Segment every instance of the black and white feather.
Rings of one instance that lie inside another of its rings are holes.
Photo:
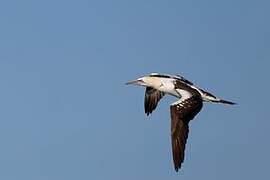
[[[172,103],[170,107],[171,119],[171,134],[172,152],[174,165],[176,172],[180,169],[184,160],[185,153],[185,149],[189,131],[189,122],[199,113],[203,106],[203,102],[208,102],[228,104],[232,105],[236,103],[225,100],[218,98],[212,94],[195,86],[192,82],[179,75],[160,74],[156,73],[151,73],[151,74],[138,79],[133,81],[130,81],[126,84],[134,84],[144,86],[146,86],[144,104],[145,113],[148,115],[152,113],[156,108],[159,102],[162,98],[166,94],[174,96],[178,98],[177,102]]]

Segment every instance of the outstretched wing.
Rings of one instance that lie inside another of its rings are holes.
[[[145,95],[144,104],[145,113],[148,115],[153,112],[156,108],[158,104],[158,103],[160,100],[165,94],[166,93],[162,92],[150,87],[146,87]]]
[[[200,96],[194,96],[190,95],[190,97],[182,98],[178,101],[174,103],[170,106],[171,116],[171,133],[172,149],[174,165],[176,171],[178,171],[181,167],[182,162],[184,161],[184,157],[186,142],[188,137],[189,129],[189,121],[193,119],[197,113],[201,110],[202,106],[202,100]]]

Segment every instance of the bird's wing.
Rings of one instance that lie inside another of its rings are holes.
[[[158,103],[160,100],[165,94],[165,93],[150,87],[146,87],[145,95],[144,104],[145,113],[148,115],[153,112],[156,108],[158,104]]]
[[[193,83],[182,76],[177,74],[178,75],[171,76],[182,81],[190,85],[193,85]]]
[[[189,128],[188,123],[189,125],[189,121],[193,119],[197,113],[201,110],[202,106],[202,100],[200,96],[196,96],[190,95],[190,97],[182,98],[170,106],[171,116],[171,133],[172,149],[174,165],[176,171],[181,168],[181,164],[184,160],[185,147],[188,136]]]

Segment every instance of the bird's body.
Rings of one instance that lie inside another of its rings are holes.
[[[203,105],[203,101],[227,104],[235,104],[235,103],[218,98],[213,95],[212,94],[193,85],[194,84],[181,76],[177,75],[160,74],[156,73],[153,73],[149,75],[127,83],[128,84],[134,84],[144,86],[146,86],[144,105],[145,113],[148,115],[154,111],[162,97],[167,94],[168,94],[176,97],[180,99],[171,104],[170,108],[171,114],[171,128],[172,148],[174,164],[176,172],[181,168],[181,165],[184,159],[184,154],[186,141],[188,136],[189,129],[188,125],[189,121],[193,119],[200,111]]]
[[[153,73],[148,76],[144,77],[144,81],[147,85],[145,86],[150,87],[151,87],[162,92],[175,96],[179,98],[182,98],[182,100],[187,97],[192,96],[191,92],[200,94],[203,101],[212,102],[218,102],[221,100],[210,93],[197,87],[191,82],[181,76],[177,75],[168,75]]]

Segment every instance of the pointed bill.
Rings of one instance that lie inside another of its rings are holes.
[[[144,81],[142,79],[138,79],[136,80],[132,80],[127,82],[126,85],[141,85],[141,86],[145,85]]]

